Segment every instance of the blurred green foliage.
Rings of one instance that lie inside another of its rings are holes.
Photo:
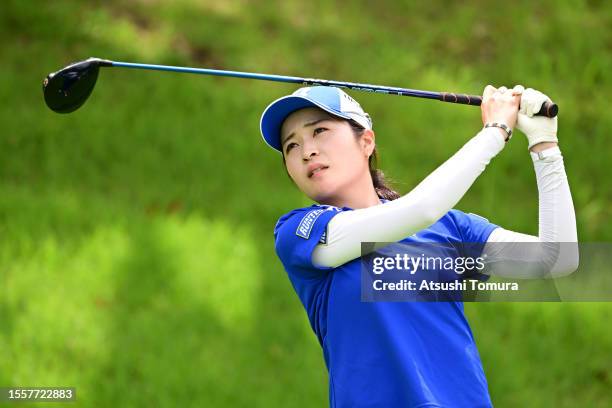
[[[294,90],[294,86],[258,81],[126,70],[103,70],[93,95],[84,107],[71,115],[58,115],[45,108],[40,88],[43,77],[70,62],[93,56],[117,60],[262,72],[477,94],[489,83],[499,86],[519,83],[545,91],[560,105],[559,131],[582,241],[611,241],[612,186],[608,173],[611,157],[607,142],[612,123],[607,107],[612,88],[612,5],[605,1],[428,2],[234,1],[4,1],[0,13],[0,88],[2,135],[0,139],[0,386],[76,386],[79,406],[172,406],[317,407],[327,405],[327,375],[319,345],[273,249],[272,227],[279,216],[292,208],[310,204],[285,176],[280,156],[264,145],[259,134],[259,115],[270,101]],[[609,325],[612,308],[606,304],[513,304],[466,304],[496,407],[610,407],[612,335]],[[382,167],[405,193],[479,130],[481,122],[478,108],[410,98],[352,93],[373,116]],[[537,234],[537,190],[525,139],[518,134],[457,206],[512,230]]]

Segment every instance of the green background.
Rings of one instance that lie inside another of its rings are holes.
[[[278,217],[293,208],[311,204],[286,177],[280,156],[260,141],[259,116],[269,102],[294,90],[296,86],[261,81],[116,69],[103,69],[93,95],[78,112],[58,116],[45,107],[40,86],[45,75],[70,62],[94,56],[122,61],[193,66],[323,78],[431,90],[481,94],[486,84],[511,86],[518,83],[544,91],[560,106],[559,135],[576,210],[580,241],[612,241],[609,137],[612,123],[608,105],[612,87],[612,6],[606,1],[427,2],[235,1],[3,1],[0,12],[0,124],[0,386],[76,386],[79,407],[128,406],[318,407],[327,405],[327,374],[320,349],[300,303],[274,253],[272,230]],[[612,354],[611,305],[592,303],[465,304],[490,386],[491,396],[496,407],[606,407],[612,405]],[[482,127],[479,108],[413,98],[351,92],[373,117],[382,167],[404,194],[453,153]],[[508,229],[537,235],[537,187],[524,136],[517,134],[458,204],[459,209],[479,214]]]

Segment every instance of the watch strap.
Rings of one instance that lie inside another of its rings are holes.
[[[510,129],[510,127],[503,123],[493,122],[489,122],[484,125],[484,128],[495,127],[497,127],[505,131],[507,135],[506,139],[505,137],[505,142],[507,142],[511,139],[512,135],[512,129]]]

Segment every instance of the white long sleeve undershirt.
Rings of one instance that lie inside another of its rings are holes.
[[[409,193],[385,204],[341,213],[332,218],[327,227],[327,243],[317,245],[312,256],[313,263],[321,266],[336,267],[361,256],[361,242],[397,242],[433,224],[454,206],[463,196],[492,159],[502,150],[505,144],[502,134],[496,128],[488,128],[481,131]],[[573,272],[577,268],[578,256],[577,245],[575,251],[559,250],[558,242],[577,242],[574,210],[561,154],[534,162],[539,193],[539,237],[519,233],[499,228],[493,231],[483,251],[487,260],[487,273],[503,276],[527,278],[564,275]],[[533,268],[515,267],[520,263],[522,267],[525,262],[530,262]],[[516,245],[511,243],[533,242],[526,252],[526,244]]]
[[[538,236],[523,234],[498,227],[491,233],[483,250],[483,254],[488,259],[489,273],[499,276],[518,278],[554,278],[568,275],[577,269],[579,260],[575,213],[561,153],[559,149],[553,155],[539,161],[536,154],[532,154],[539,195],[539,231]]]

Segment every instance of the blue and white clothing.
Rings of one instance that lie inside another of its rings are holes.
[[[462,302],[361,302],[360,259],[355,259],[336,268],[315,266],[312,262],[312,253],[318,242],[324,242],[327,225],[335,215],[352,209],[318,205],[293,210],[279,219],[274,230],[276,251],[307,313],[312,328],[321,344],[329,376],[330,406],[339,408],[350,407],[404,407],[408,408],[451,407],[492,407],[488,391],[488,386],[473,336],[465,316]],[[455,255],[478,257],[488,237],[497,226],[480,217],[451,209],[433,225],[401,241],[407,243],[423,242],[478,243],[483,245],[470,246],[472,253]]]

